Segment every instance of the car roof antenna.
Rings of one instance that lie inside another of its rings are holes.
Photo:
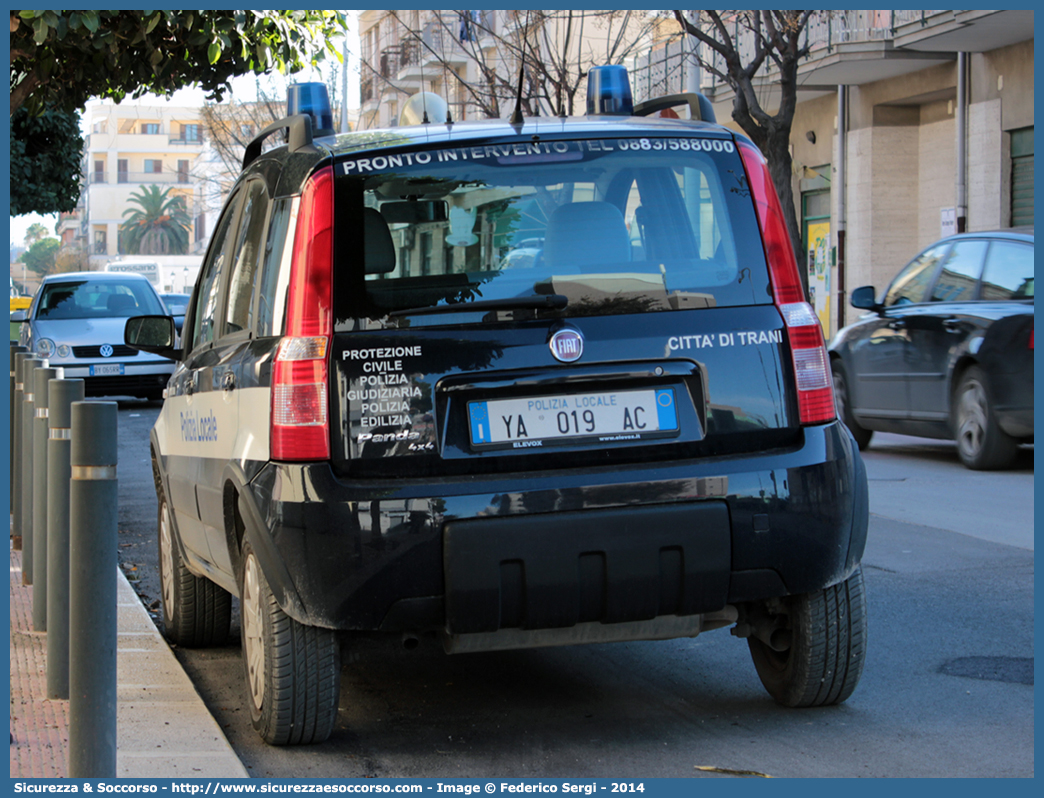
[[[529,11],[527,8],[525,26],[522,33],[522,40],[520,66],[515,106],[510,121],[513,126],[521,126],[523,123],[522,108],[521,110],[525,57],[526,34],[528,34],[529,22]]]
[[[422,124],[426,125],[430,123],[426,106],[426,94],[424,88],[424,80],[423,59],[420,59],[420,76],[422,112]]]

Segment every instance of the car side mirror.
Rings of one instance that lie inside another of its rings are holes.
[[[850,304],[855,308],[876,311],[880,311],[883,306],[876,301],[876,291],[874,286],[863,286],[853,290],[850,300]]]
[[[10,311],[10,322],[23,322],[27,320],[28,314],[28,310],[19,310],[15,311]]]
[[[125,325],[124,336],[125,343],[133,348],[173,360],[180,360],[182,351],[178,349],[174,319],[170,316],[136,316],[128,319]]]

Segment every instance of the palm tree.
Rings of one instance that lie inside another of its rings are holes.
[[[28,227],[24,237],[26,248],[28,248],[38,241],[48,237],[48,232],[46,227],[40,223],[33,223]]]
[[[162,190],[156,185],[141,188],[140,193],[133,193],[127,202],[137,204],[138,208],[129,208],[122,213],[125,219],[120,229],[123,250],[130,254],[183,254],[188,251],[190,221],[183,196],[168,197],[171,189]]]

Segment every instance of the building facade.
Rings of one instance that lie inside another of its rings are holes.
[[[371,10],[359,14],[360,63],[360,129],[397,127],[404,104],[414,94],[427,90],[446,100],[453,121],[489,118],[508,118],[513,113],[523,55],[529,67],[524,75],[524,112],[531,115],[580,114],[586,109],[586,70],[598,64],[621,63],[652,44],[656,21],[646,13],[626,11],[563,10],[538,12],[493,10],[463,12],[444,10],[399,11]],[[562,76],[556,80],[549,76],[557,72]]]
[[[793,188],[808,263],[811,295],[828,336],[855,317],[846,300],[854,287],[873,284],[880,290],[920,250],[949,232],[987,230],[1033,223],[1034,44],[1032,11],[976,10],[952,11],[866,11],[836,12],[809,25],[810,56],[799,67],[798,103],[792,128]],[[674,35],[631,62],[635,99],[698,88],[713,101],[718,120],[738,130],[731,118],[733,91],[710,73],[694,69],[690,43]],[[774,75],[768,70],[757,88],[764,107],[773,113]],[[753,45],[737,26],[741,52]]]
[[[184,270],[190,268],[192,280],[209,236],[205,180],[200,178],[200,162],[205,150],[205,136],[198,109],[163,105],[116,104],[109,102],[96,102],[88,105],[84,115],[86,125],[83,191],[76,213],[61,215],[57,231],[64,245],[79,245],[87,252],[90,269],[102,269],[109,262],[119,258],[146,258],[163,262],[171,275],[162,287],[171,290],[181,290],[188,277]],[[184,253],[162,252],[148,255],[124,252],[119,231],[126,211],[138,207],[129,201],[133,196],[153,186],[169,191],[168,198],[182,197],[190,222],[188,251]]]

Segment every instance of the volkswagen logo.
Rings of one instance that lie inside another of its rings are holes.
[[[114,351],[112,345],[108,344],[103,344],[100,348],[100,355],[107,358],[112,356]]]
[[[571,329],[563,329],[553,334],[549,342],[551,353],[560,362],[569,363],[577,361],[583,355],[583,337],[579,332]]]

